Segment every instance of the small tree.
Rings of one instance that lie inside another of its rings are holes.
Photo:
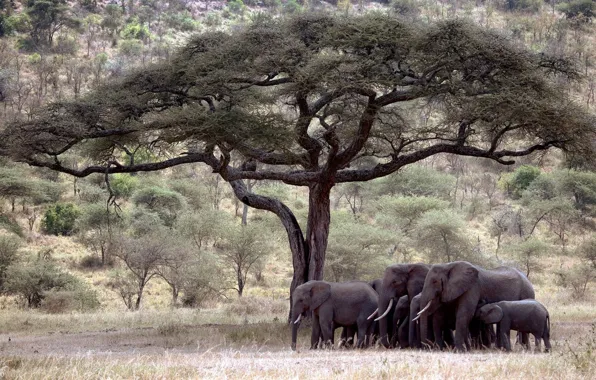
[[[539,239],[531,238],[508,247],[508,250],[512,252],[515,258],[527,276],[529,278],[532,273],[537,273],[541,272],[543,268],[542,259],[544,255],[549,249],[549,245]]]
[[[110,250],[115,242],[115,237],[113,231],[116,231],[122,227],[122,220],[115,215],[113,211],[104,204],[92,204],[83,208],[79,223],[79,238],[82,243],[93,250],[101,259],[101,265],[104,266],[110,262]]]
[[[249,271],[256,261],[263,258],[269,254],[268,242],[266,232],[261,229],[259,225],[255,223],[238,228],[234,228],[229,231],[219,251],[219,255],[227,267],[231,267],[234,273],[236,281],[236,290],[239,296],[242,296],[246,283]]]
[[[69,8],[65,0],[29,0],[27,3],[27,13],[31,21],[31,30],[30,34],[32,39],[35,43],[39,43],[43,45],[52,46],[55,33],[64,28],[79,28],[81,21],[72,16]]]
[[[118,247],[114,251],[114,255],[122,260],[128,270],[126,277],[118,276],[118,279],[112,287],[119,292],[127,306],[131,310],[138,310],[140,307],[144,290],[148,282],[158,274],[158,267],[163,264],[166,253],[167,240],[166,235],[155,234],[154,236],[141,238],[121,238],[118,243]],[[132,300],[131,289],[134,289],[134,303]],[[122,289],[125,289],[126,297],[122,296]]]
[[[45,292],[53,290],[75,290],[80,284],[79,280],[72,275],[63,271],[53,262],[42,259],[26,263],[16,263],[9,266],[6,270],[6,278],[4,284],[4,289],[6,293],[16,295],[25,300],[28,307],[33,308],[39,307],[45,297]]]
[[[332,216],[335,222],[330,232],[327,252],[328,258],[328,267],[334,281],[339,282],[344,281],[377,278],[392,261],[392,247],[395,243],[396,235],[388,230],[356,220],[351,216],[343,212],[336,212]]]
[[[141,205],[152,211],[157,213],[165,225],[169,227],[173,226],[179,212],[184,209],[186,203],[182,195],[174,191],[155,186],[152,186],[141,189],[134,194],[132,200],[134,204],[138,206]]]
[[[470,250],[470,244],[464,230],[465,222],[462,216],[452,209],[444,209],[442,210],[431,210],[424,213],[417,222],[415,227],[417,244],[421,249],[425,251],[430,262],[439,261],[445,261],[449,262],[466,258]]]
[[[443,210],[449,208],[449,202],[437,198],[424,196],[415,196],[393,197],[385,196],[374,202],[373,209],[375,213],[383,213],[393,218],[395,225],[399,227],[403,232],[409,232],[413,227],[418,219],[426,212],[433,210]]]

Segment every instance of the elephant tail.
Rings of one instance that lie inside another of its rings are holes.
[[[547,313],[545,325],[546,329],[545,333],[545,337],[548,339],[550,339],[550,317],[548,313]]]

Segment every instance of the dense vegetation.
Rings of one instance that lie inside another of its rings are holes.
[[[286,296],[293,275],[290,252],[281,222],[270,214],[245,206],[222,177],[201,166],[187,165],[152,174],[104,174],[104,170],[80,179],[3,160],[0,167],[0,195],[3,201],[0,217],[0,269],[3,294],[16,296],[20,304],[54,311],[123,305],[136,310],[151,298],[168,299],[167,303],[196,307],[247,293]],[[561,90],[583,105],[566,109],[557,94],[546,98],[533,109],[516,97],[519,109],[512,103],[468,103],[470,109],[461,108],[461,99],[444,100],[434,94],[432,102],[406,106],[411,112],[406,120],[391,119],[402,115],[387,113],[386,119],[417,128],[418,138],[428,138],[428,132],[449,140],[448,130],[437,129],[443,116],[453,123],[474,106],[491,107],[510,121],[525,123],[555,103],[561,106],[560,124],[550,116],[532,119],[533,126],[550,124],[554,127],[593,111],[595,94],[593,2],[546,3],[530,1],[438,3],[396,0],[387,5],[345,2],[313,4],[290,1],[253,4],[239,0],[223,3],[131,1],[108,5],[100,1],[0,1],[0,117],[3,125],[36,125],[41,107],[50,102],[89,101],[89,90],[118,88],[104,87],[140,66],[145,74],[131,78],[151,78],[145,73],[159,73],[155,65],[179,67],[175,50],[186,43],[191,33],[225,31],[247,29],[248,25],[277,24],[272,20],[313,7],[353,14],[372,9],[386,9],[393,17],[425,23],[458,16],[495,29],[547,57],[570,57],[574,59],[542,61],[561,75],[552,78]],[[503,263],[516,265],[540,284],[552,284],[581,298],[596,278],[596,237],[595,232],[596,174],[581,145],[572,145],[565,155],[556,149],[518,159],[515,166],[503,166],[490,160],[441,154],[404,167],[396,174],[366,182],[344,182],[329,188],[330,229],[324,262],[325,278],[335,281],[377,278],[388,263],[411,261],[435,262],[465,259],[490,267]],[[75,173],[97,162],[115,160],[131,165],[151,164],[171,158],[180,136],[171,135],[153,142],[148,135],[99,140],[61,157],[60,166]],[[248,175],[252,163],[243,157],[232,157],[232,163],[242,168],[244,189],[258,196],[277,199],[292,210],[298,225],[308,226],[309,195],[305,188]],[[353,162],[353,169],[374,166],[395,140],[387,134],[377,136],[368,156]],[[329,113],[343,111],[345,128],[354,128],[347,121],[360,110],[346,107],[351,102],[357,104],[357,95],[329,105]],[[501,95],[505,98],[526,89],[509,87]],[[252,101],[271,104],[265,92]],[[369,72],[369,67],[354,68],[351,76]],[[137,104],[129,104],[131,108],[109,117],[125,117]],[[125,92],[105,102],[125,100],[130,93]],[[332,136],[321,133],[320,139],[333,146]],[[257,143],[272,144],[265,133]],[[540,143],[525,135],[527,146]],[[469,131],[479,132],[480,125],[469,124]],[[146,295],[146,289],[154,284],[158,290]],[[247,103],[246,95],[238,95],[237,102]],[[283,148],[284,138],[273,141]],[[548,145],[564,147],[560,141]]]

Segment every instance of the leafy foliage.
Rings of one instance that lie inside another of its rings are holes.
[[[47,233],[55,235],[62,235],[66,236],[70,235],[75,231],[77,218],[80,216],[80,211],[78,207],[71,203],[60,203],[52,206],[47,209],[42,220],[42,229]]]
[[[152,186],[143,188],[135,193],[132,200],[135,205],[145,207],[149,210],[158,214],[165,226],[172,226],[176,220],[178,213],[184,208],[186,203],[183,196],[176,192],[163,188],[155,186]]]
[[[395,243],[395,234],[388,231],[366,223],[360,222],[350,214],[337,212],[332,215],[334,224],[330,232],[327,255],[327,270],[334,281],[338,282],[354,280],[373,279],[381,273],[392,261],[392,247]]]
[[[17,295],[26,301],[27,306],[34,308],[40,307],[45,297],[45,292],[53,290],[74,290],[80,286],[80,281],[75,277],[59,268],[55,263],[45,260],[37,260],[32,262],[11,264],[6,270],[6,279],[4,285],[5,293]]]

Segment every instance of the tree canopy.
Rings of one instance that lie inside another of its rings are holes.
[[[524,49],[498,33],[460,20],[423,24],[374,13],[361,16],[342,16],[304,14],[286,19],[260,21],[228,33],[213,31],[196,36],[167,63],[161,63],[109,84],[80,99],[53,103],[25,122],[9,126],[0,137],[0,153],[20,161],[82,177],[94,173],[118,173],[159,170],[181,164],[204,163],[230,183],[238,199],[250,206],[275,212],[286,228],[294,260],[293,288],[308,279],[322,279],[330,223],[329,194],[334,184],[371,180],[397,172],[402,167],[440,153],[489,158],[502,164],[512,164],[514,158],[555,147],[584,156],[590,153],[595,135],[595,119],[567,97],[559,79],[576,80],[581,77],[570,60]],[[309,189],[309,211],[305,234],[290,209],[277,198],[251,193],[242,180],[275,180]],[[138,162],[127,156],[140,145],[155,154],[150,161]],[[75,167],[63,158],[75,153],[85,158]]]

